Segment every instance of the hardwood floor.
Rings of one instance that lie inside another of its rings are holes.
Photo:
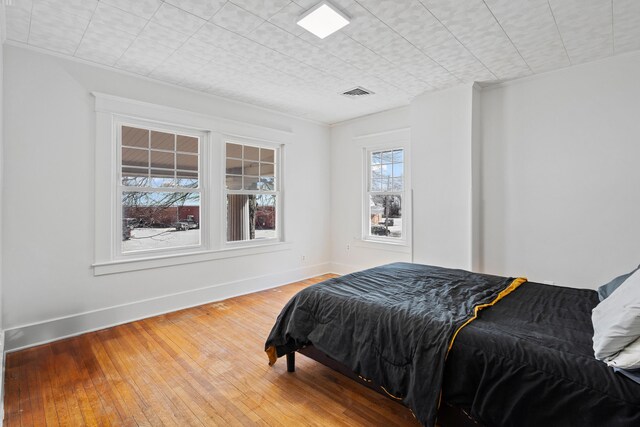
[[[264,342],[281,308],[297,291],[332,276],[322,276],[273,289],[155,317],[8,354],[6,361],[5,396],[5,427],[23,426],[142,425],[210,426],[214,425],[325,426],[419,425],[408,409],[303,356],[297,356],[297,371],[292,374],[286,372],[286,362],[283,357],[270,369],[264,349]]]

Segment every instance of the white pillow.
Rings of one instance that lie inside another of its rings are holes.
[[[626,347],[640,337],[640,270],[637,270],[607,298],[598,304],[592,311],[592,321],[594,330],[593,345],[596,359],[603,360],[614,357]]]
[[[605,361],[609,366],[624,369],[632,370],[636,369],[640,369],[640,338],[638,338],[613,357],[605,359]]]

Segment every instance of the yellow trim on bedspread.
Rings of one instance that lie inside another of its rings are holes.
[[[477,319],[479,311],[485,308],[492,306],[512,292],[524,283],[529,280],[526,278],[521,277],[513,280],[505,289],[500,292],[494,300],[489,303],[482,304],[474,307],[474,311],[473,316],[463,323],[454,333],[450,341],[445,359],[453,346],[455,340],[459,332],[466,326],[474,320]],[[438,401],[438,409],[440,408],[442,401],[442,391],[441,389]],[[472,419],[471,417],[468,418]]]
[[[267,354],[269,361],[269,366],[273,366],[276,362],[278,357],[277,358],[277,354],[275,346],[269,346],[265,351]]]
[[[527,282],[527,279],[521,277],[513,280],[510,285],[500,292],[494,300],[489,303],[482,304],[474,307],[474,311],[473,316],[460,326],[454,333],[450,341],[447,351],[447,356],[453,345],[455,340],[459,332],[466,326],[478,317],[479,311],[485,308],[495,305],[499,301],[519,287],[523,283]]]

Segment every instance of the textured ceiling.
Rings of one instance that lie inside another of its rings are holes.
[[[7,39],[17,44],[26,44],[202,91],[324,122],[331,123],[408,104],[413,97],[424,92],[472,81],[488,83],[525,76],[589,61],[640,48],[640,0],[332,0],[352,21],[347,27],[321,41],[295,24],[297,18],[319,0],[6,0]],[[363,86],[376,94],[365,98],[349,99],[338,94],[356,86]]]

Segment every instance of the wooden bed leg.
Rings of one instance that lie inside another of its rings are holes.
[[[290,372],[295,372],[295,352],[291,352],[286,354],[287,367],[287,371]]]

